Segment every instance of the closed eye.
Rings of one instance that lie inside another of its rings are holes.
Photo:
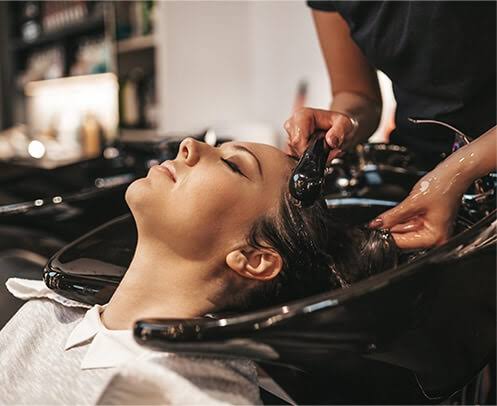
[[[232,161],[222,158],[221,159],[232,171],[241,175],[245,177],[247,177],[241,170],[237,164]]]

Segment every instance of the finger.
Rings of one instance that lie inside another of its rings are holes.
[[[287,143],[287,148],[288,152],[287,153],[292,156],[297,157],[299,157],[300,156],[298,152],[293,148],[291,144]]]
[[[294,149],[299,150],[303,148],[307,144],[307,140],[310,134],[313,130],[312,122],[312,118],[308,116],[303,116],[292,120],[290,126],[290,132],[289,143]]]
[[[331,150],[328,156],[327,161],[329,162],[338,157],[342,155],[343,155],[343,151],[340,149],[335,149]]]
[[[331,127],[332,123],[331,119],[332,113],[326,110],[304,108],[297,111],[290,120],[289,129],[291,141],[291,144],[300,149],[305,149],[311,135],[317,130],[322,130],[326,131]]]
[[[395,233],[402,234],[412,232],[419,231],[423,228],[423,224],[419,217],[414,217],[407,222],[405,223],[397,224],[391,227],[390,229],[391,233]]]
[[[293,129],[293,115],[292,117],[285,121],[284,125],[283,126],[288,136],[287,141],[290,144],[293,138],[294,138]]]
[[[299,158],[303,155],[305,151],[307,146],[305,142],[300,142],[296,144],[290,144],[290,145],[295,156],[299,157]]]
[[[389,229],[395,225],[401,223],[405,223],[412,217],[418,214],[418,210],[416,206],[412,204],[407,198],[397,206],[385,212],[372,221],[369,226],[372,228],[382,228]]]
[[[337,113],[332,112],[328,110],[312,109],[312,113],[315,129],[319,129],[325,131],[326,131],[332,127],[334,121],[333,117],[335,117]]]
[[[310,136],[313,131],[313,127],[311,123],[302,121],[300,125],[296,125],[294,128],[294,132],[295,136],[293,140],[292,145],[299,153],[299,155],[303,154],[308,144]]]
[[[296,135],[296,126],[295,128],[293,117],[285,122],[284,126],[285,132],[286,130],[288,137],[288,141],[287,139],[288,144],[292,145],[295,143]]]
[[[329,129],[325,136],[326,141],[328,145],[332,148],[338,148],[342,146],[344,138],[344,134],[340,132],[340,130],[334,126],[330,129]]]
[[[289,120],[286,120],[283,127],[284,127],[285,131],[286,131],[288,136],[290,137],[292,136],[291,129],[292,128],[291,119],[287,119]]]
[[[288,155],[292,155],[293,153],[293,152],[289,144],[287,143],[282,149],[284,153]]]
[[[415,249],[428,248],[434,246],[436,242],[434,240],[432,236],[428,234],[421,231],[422,232],[414,232],[402,234],[392,233],[392,237],[393,237],[396,244],[400,249]]]
[[[341,147],[343,143],[347,134],[350,132],[351,126],[350,120],[344,116],[339,116],[332,120],[332,127],[328,131],[326,135],[326,141],[330,147],[335,148]]]

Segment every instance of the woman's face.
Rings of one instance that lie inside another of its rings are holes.
[[[181,144],[176,159],[152,167],[147,176],[132,183],[126,193],[126,200],[134,216],[138,229],[139,236],[159,241],[185,259],[202,261],[220,259],[228,252],[243,245],[246,237],[252,225],[259,217],[276,212],[283,190],[287,183],[290,169],[290,160],[284,153],[273,147],[264,144],[229,142],[216,148],[187,137]]]

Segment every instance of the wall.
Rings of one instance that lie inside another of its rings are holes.
[[[290,116],[299,80],[305,79],[309,85],[306,105],[319,108],[326,108],[331,100],[329,83],[310,12],[304,1],[169,1],[159,2],[158,15],[158,66],[161,107],[160,114],[162,132],[195,131],[209,126],[228,128],[233,132],[255,140],[281,145],[284,138],[282,124]],[[381,84],[386,98],[392,99],[388,79],[382,78]]]
[[[252,111],[255,119],[270,123],[277,129],[281,129],[282,123],[290,116],[299,80],[306,80],[308,84],[308,90],[307,105],[320,108],[326,108],[331,101],[329,81],[313,24],[310,10],[303,1],[283,1],[279,2],[255,2],[252,7],[251,24],[251,33],[253,53],[253,78]]]
[[[161,127],[162,131],[190,131],[203,128],[221,120],[236,121],[245,119],[250,105],[247,95],[250,91],[250,68],[248,15],[250,4],[245,2],[187,1],[181,2],[170,1],[158,3],[158,65],[161,109],[160,113]]]

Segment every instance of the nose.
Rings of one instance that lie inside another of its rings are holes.
[[[185,163],[189,166],[193,166],[200,160],[200,155],[201,143],[197,141],[192,138],[186,138],[180,143],[178,154],[178,158],[183,159]]]

